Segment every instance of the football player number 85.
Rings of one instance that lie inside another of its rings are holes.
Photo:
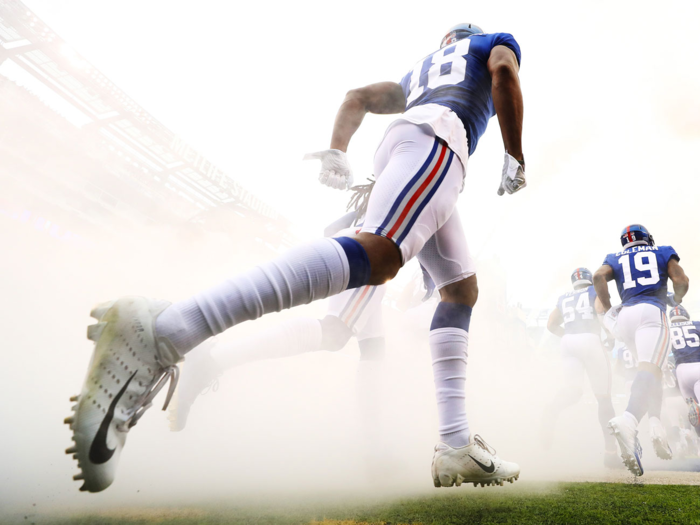
[[[685,326],[683,327],[674,327],[671,329],[672,335],[672,343],[675,350],[679,350],[685,348],[686,346],[693,347],[700,347],[700,337],[695,333],[690,332],[692,326]]]
[[[631,277],[630,254],[623,255],[618,261],[622,266],[624,278],[623,288],[628,289],[636,287],[637,282],[641,285],[652,285],[658,283],[660,279],[659,275],[657,259],[655,253],[643,252],[639,252],[634,255],[633,264],[637,271],[642,272],[649,272],[649,277],[639,277],[636,281]]]
[[[424,92],[425,88],[432,89],[445,85],[457,84],[465,79],[467,62],[465,56],[469,53],[470,39],[463,39],[452,45],[447,46],[417,64],[412,72],[411,77],[407,105],[414,101]],[[422,69],[429,66],[427,81],[425,76],[421,76]]]

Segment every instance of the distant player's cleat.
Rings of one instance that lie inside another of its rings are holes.
[[[80,395],[70,399],[78,402],[72,408],[74,414],[65,420],[73,432],[74,445],[65,451],[73,456],[81,470],[73,479],[83,481],[80,491],[98,492],[104,490],[113,482],[121,452],[128,432],[151,405],[154,398],[171,378],[170,387],[165,403],[166,407],[177,383],[178,370],[175,364],[179,359],[177,353],[169,349],[164,342],[156,341],[154,332],[155,318],[169,303],[137,297],[128,297],[96,307],[90,314],[99,322],[88,327],[88,338],[95,342],[94,351]]]
[[[214,344],[209,340],[188,353],[181,367],[180,377],[173,401],[170,405],[168,417],[171,431],[178,432],[185,428],[190,409],[198,396],[210,390],[216,391],[218,387],[218,377],[222,376],[222,371],[211,356],[211,350]]]
[[[641,446],[637,438],[637,431],[634,425],[623,415],[611,419],[608,425],[617,441],[620,448],[622,460],[626,467],[636,476],[642,476],[644,472],[641,462],[642,452]]]
[[[649,420],[650,430],[650,434],[656,455],[661,459],[666,460],[671,460],[673,457],[672,451],[668,443],[666,432],[660,420],[656,417],[650,417]]]
[[[697,403],[693,398],[687,398],[686,401],[689,410],[688,415],[689,422],[692,426],[697,427],[700,425],[700,407]]]
[[[512,483],[519,478],[520,470],[519,465],[501,460],[479,435],[475,435],[472,442],[467,446],[455,449],[443,443],[436,445],[431,469],[435,487],[450,487],[454,485],[459,486],[463,483],[473,483],[474,486],[502,485],[507,481]]]

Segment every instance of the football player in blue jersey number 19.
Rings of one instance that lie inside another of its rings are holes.
[[[345,151],[366,114],[403,114],[388,127],[374,158],[376,184],[370,196],[364,222],[359,233],[322,239],[296,248],[279,257],[176,304],[130,296],[98,306],[90,314],[99,321],[88,329],[88,337],[96,343],[93,358],[72,416],[67,419],[76,445],[66,451],[77,459],[84,491],[99,492],[112,484],[126,436],[170,377],[169,402],[178,373],[176,363],[203,341],[239,323],[367,285],[380,285],[393,278],[404,264],[416,255],[440,291],[441,301],[436,310],[429,337],[437,397],[440,441],[433,456],[432,475],[435,486],[452,486],[467,482],[484,485],[511,483],[520,475],[519,465],[501,460],[482,438],[469,432],[465,404],[466,367],[470,317],[478,296],[475,269],[455,206],[464,181],[468,157],[473,154],[490,118],[497,114],[506,152],[498,194],[513,194],[526,186],[521,140],[523,103],[518,74],[521,56],[517,41],[508,33],[486,34],[473,24],[462,24],[449,31],[438,49],[421,60],[400,82],[384,82],[349,91],[336,116],[329,149],[307,156],[321,161],[320,181],[338,189],[352,186],[352,178]]]
[[[619,464],[614,439],[607,429],[608,422],[615,416],[611,398],[611,370],[609,358],[601,340],[601,327],[598,321],[597,307],[602,308],[594,290],[591,272],[585,268],[578,268],[571,274],[571,280],[574,290],[561,296],[549,317],[548,330],[561,339],[562,385],[545,410],[542,425],[543,441],[546,447],[550,447],[557,419],[562,411],[579,401],[583,394],[584,376],[587,375],[594,394],[598,402],[598,418],[603,431],[605,449],[604,464],[611,467]]]
[[[673,303],[680,303],[688,290],[688,279],[679,263],[680,258],[671,246],[656,246],[653,238],[644,226],[636,224],[626,227],[621,234],[622,251],[607,255],[602,265],[594,274],[594,286],[606,314],[604,321],[606,329],[619,340],[623,341],[629,350],[636,355],[638,370],[632,384],[629,403],[623,415],[611,419],[609,426],[619,444],[623,461],[632,473],[640,477],[643,473],[641,458],[642,449],[637,438],[637,428],[640,420],[649,410],[650,404],[659,403],[663,394],[662,369],[670,347],[670,332],[666,315],[668,278],[673,282]],[[663,427],[650,419],[651,438],[657,455],[663,459],[671,459],[673,453],[668,446]],[[613,309],[607,283],[614,279],[622,302]]]

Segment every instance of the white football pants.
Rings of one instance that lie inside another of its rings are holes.
[[[638,362],[649,362],[659,367],[663,366],[670,348],[670,332],[666,314],[656,306],[648,303],[641,303],[636,305],[622,307],[618,317],[615,329],[616,337],[624,342],[635,357]]]
[[[391,239],[399,246],[404,263],[417,255],[419,259],[439,288],[468,277],[475,273],[475,266],[468,249],[463,230],[455,207],[463,182],[463,169],[460,159],[446,146],[445,142],[435,136],[431,128],[403,121],[392,124],[375,154],[374,167],[377,180],[370,197],[367,211],[361,231],[380,235]]]
[[[563,372],[562,376],[563,382],[562,389],[571,392],[571,397],[578,399],[583,394],[584,382],[584,376],[587,375],[595,397],[609,397],[611,393],[611,373],[610,362],[606,350],[601,344],[599,336],[595,334],[585,333],[583,334],[568,334],[563,336],[561,340],[561,352]]]
[[[676,372],[679,388],[684,399],[693,398],[697,403],[700,399],[700,362],[693,363],[685,363],[677,365]]]

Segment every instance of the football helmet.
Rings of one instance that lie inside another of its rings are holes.
[[[682,322],[689,321],[690,317],[686,309],[682,305],[677,305],[670,310],[669,315],[670,320],[672,323],[677,322]]]
[[[483,34],[484,32],[482,29],[474,24],[469,23],[457,24],[449,30],[442,40],[440,47],[441,49],[448,45],[452,44],[469,36],[477,34]]]
[[[571,275],[571,282],[574,288],[577,288],[583,285],[592,285],[592,273],[586,268],[581,267],[576,269]]]
[[[621,233],[621,243],[624,249],[629,247],[643,244],[645,245],[654,246],[655,244],[653,237],[643,225],[639,224],[633,224],[624,228]]]

